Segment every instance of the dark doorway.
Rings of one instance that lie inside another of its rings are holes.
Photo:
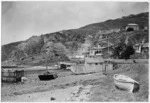
[[[127,31],[134,31],[134,29],[132,28],[127,28]]]
[[[62,69],[66,69],[67,66],[65,64],[61,64],[60,67]]]

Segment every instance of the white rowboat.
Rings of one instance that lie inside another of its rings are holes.
[[[114,82],[117,88],[118,87],[120,89],[126,90],[132,93],[138,90],[139,90],[139,83],[131,78],[127,76],[118,74],[116,74],[112,77],[114,78]]]

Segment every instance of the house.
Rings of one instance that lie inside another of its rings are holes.
[[[126,27],[126,31],[138,31],[139,29],[139,28],[138,24],[132,23],[128,24]]]
[[[142,45],[141,52],[144,53],[149,53],[149,43],[145,43]]]
[[[140,44],[135,44],[134,48],[136,53],[146,53],[147,52],[148,54],[149,50],[149,43],[138,43]]]
[[[135,52],[135,56],[134,54],[135,58],[145,59],[148,59],[149,57],[149,43],[138,43],[140,44],[135,44],[134,46]]]
[[[99,46],[91,48],[89,54],[90,57],[98,56],[101,57],[99,56],[103,57],[107,55],[112,55],[114,49],[113,48],[114,45],[110,43],[109,44],[107,43],[102,43],[98,44],[98,45]]]
[[[105,47],[94,47],[90,49],[89,57],[90,56],[102,56],[102,49]]]
[[[142,45],[140,44],[135,44],[134,48],[136,53],[141,53],[141,49]]]
[[[81,54],[85,56],[83,57],[88,57],[90,53],[91,52],[87,51]]]
[[[86,58],[85,62],[85,66],[87,70],[91,71],[100,72],[104,72],[108,71],[113,70],[113,63],[107,61],[107,60],[97,57],[95,58]]]

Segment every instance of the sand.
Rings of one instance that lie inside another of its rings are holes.
[[[54,98],[56,99],[51,101],[79,101],[80,101],[80,99],[78,100],[77,97],[81,97],[81,101],[88,99],[84,98],[88,96],[84,96],[83,97],[84,92],[86,95],[88,95],[91,93],[85,93],[91,91],[90,90],[90,88],[93,86],[89,86],[90,84],[94,82],[98,79],[102,77],[106,77],[101,73],[97,73],[84,75],[74,75],[69,71],[58,71],[58,78],[48,81],[40,81],[38,77],[38,72],[32,74],[26,75],[28,79],[25,83],[9,84],[3,83],[2,88],[2,101],[9,101],[9,102],[13,101],[18,102],[22,102],[22,101],[26,102],[31,101],[29,102],[40,101],[50,101],[52,96],[52,100]],[[81,93],[80,89],[82,89],[82,93]],[[79,90],[80,92],[78,92]]]
[[[12,96],[9,101],[10,102],[19,102],[17,101],[26,102],[46,102],[53,101],[57,102],[66,101],[85,101],[89,99],[88,97],[90,93],[90,90],[92,86],[88,85],[90,86],[86,86],[84,87],[83,85],[79,85],[79,86],[70,87],[65,89],[60,89],[54,90],[43,92],[31,93],[22,95]],[[82,92],[81,90],[82,88]]]
[[[54,71],[58,73],[58,78],[48,81],[40,81],[37,74],[41,74],[41,71],[31,72],[33,73],[27,73],[26,76],[28,79],[25,83],[21,84],[22,83],[12,84],[2,84],[1,93],[1,101],[4,102],[45,102],[54,101],[58,102],[75,101],[81,102],[82,101],[86,102],[89,101],[95,102],[95,101],[99,102],[103,102],[103,101],[107,102],[109,101],[113,102],[119,101],[123,102],[132,101],[132,102],[139,101],[148,101],[148,65],[146,64],[126,64],[119,66],[119,68],[115,70],[108,72],[107,75],[103,75],[103,73],[97,73],[82,75],[73,75],[72,72],[68,71]],[[140,87],[141,85],[139,92],[135,93],[136,94],[125,92],[127,91],[123,91],[116,89],[112,77],[115,73],[124,74],[128,75],[139,82],[140,82]]]

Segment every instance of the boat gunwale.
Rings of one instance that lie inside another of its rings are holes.
[[[137,82],[133,82],[123,81],[119,80],[121,81],[115,79],[115,81],[124,83],[128,83],[133,84]]]
[[[130,83],[134,84],[135,83],[140,84],[138,82],[129,77],[125,75],[121,75],[131,79],[132,80],[134,81],[129,81],[125,80],[121,79],[123,80],[119,80],[115,78],[117,76],[121,74],[115,74],[113,77],[115,81],[126,83]]]

